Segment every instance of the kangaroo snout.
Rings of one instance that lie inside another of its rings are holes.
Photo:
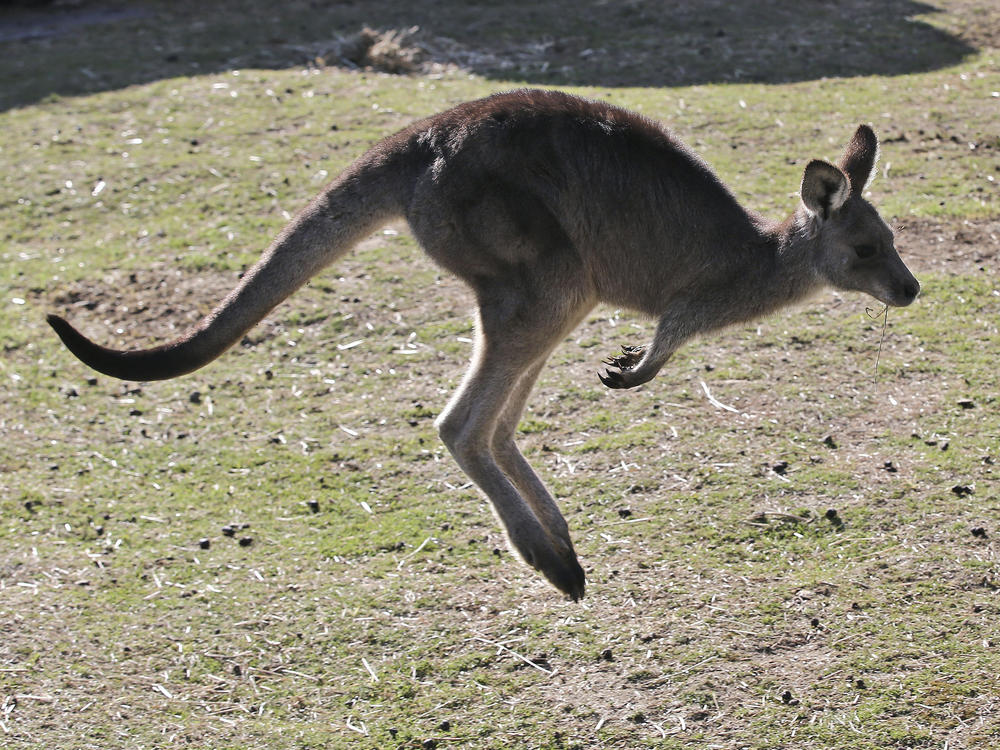
[[[919,283],[915,278],[911,278],[910,280],[904,283],[902,293],[902,301],[899,306],[907,306],[913,302],[919,294],[921,288]]]
[[[895,282],[891,291],[893,298],[892,300],[883,300],[887,304],[898,307],[904,307],[913,303],[920,293],[921,285],[901,260],[898,260],[900,276]]]
[[[897,307],[906,307],[913,303],[919,294],[921,288],[919,283],[912,275],[909,279],[881,285],[879,292],[870,292],[874,297],[888,306]]]

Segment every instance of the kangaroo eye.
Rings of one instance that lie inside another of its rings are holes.
[[[877,251],[875,245],[866,244],[858,245],[854,247],[855,252],[858,258],[865,259],[873,257]]]

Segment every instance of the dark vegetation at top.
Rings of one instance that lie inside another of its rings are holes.
[[[309,64],[354,65],[341,43],[366,27],[378,30],[409,30],[424,59],[459,65],[485,77],[543,85],[632,86],[672,86],[720,82],[788,82],[829,77],[907,74],[952,65],[975,51],[970,44],[916,17],[935,13],[935,7],[911,0],[708,0],[680,3],[639,0],[608,2],[600,0],[496,0],[346,1],[294,0],[278,3],[176,0],[123,3],[82,0],[75,2],[16,2],[0,8],[0,108],[24,106],[52,95],[85,94],[174,77],[250,67],[278,69]],[[108,28],[114,24],[116,44],[107,44]]]

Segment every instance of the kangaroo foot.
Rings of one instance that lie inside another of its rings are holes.
[[[583,598],[585,589],[585,574],[578,561],[572,546],[552,543],[532,544],[523,541],[519,544],[512,539],[514,548],[524,561],[541,573],[553,585],[576,601]]]

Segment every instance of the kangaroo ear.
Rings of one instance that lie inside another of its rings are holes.
[[[857,129],[851,140],[848,144],[839,166],[849,177],[851,188],[859,196],[875,176],[875,169],[879,155],[879,144],[878,139],[874,132],[869,126],[862,124]]]
[[[851,187],[847,175],[839,168],[822,160],[813,160],[806,165],[801,187],[801,198],[807,209],[815,215],[825,220],[834,212],[841,208],[851,194]]]

